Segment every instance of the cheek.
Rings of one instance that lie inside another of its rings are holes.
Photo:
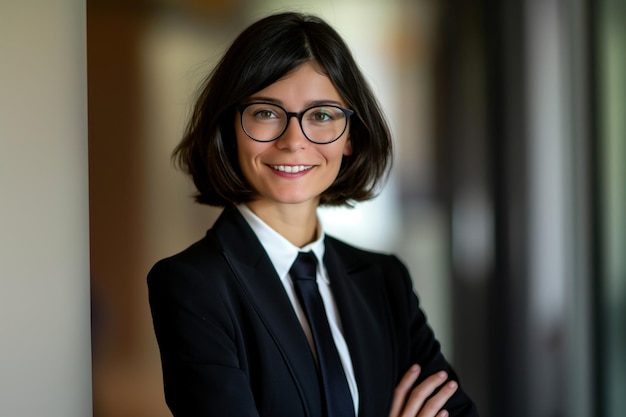
[[[244,133],[237,129],[236,132],[236,136],[237,154],[240,165],[242,165],[248,160],[250,156],[253,152],[253,148],[255,143],[247,138]]]
[[[246,134],[242,131],[241,127],[237,121],[235,128],[235,135],[237,151],[238,159],[241,164],[247,157],[251,153],[251,148],[255,142],[249,139]]]
[[[343,156],[348,156],[352,155],[352,144],[349,138],[345,145],[343,151]]]
[[[255,178],[251,173],[252,168],[251,165],[251,159],[250,152],[249,148],[245,142],[237,135],[237,141],[236,139],[237,149],[237,161],[241,172],[246,180],[250,183],[250,178]]]
[[[351,145],[349,141],[338,141],[329,145],[323,145],[329,147],[324,149],[325,153],[325,157],[330,163],[335,164],[341,164],[344,156],[348,156],[352,154],[352,149]]]
[[[254,169],[253,158],[248,149],[244,147],[239,147],[238,154],[238,160],[240,168],[244,176],[249,182],[250,178],[254,178],[254,175],[252,173]]]
[[[248,181],[252,178],[257,178],[255,172],[260,170],[262,168],[260,160],[260,156],[265,152],[270,145],[267,143],[256,142],[246,137],[243,138],[239,136],[237,138],[237,155],[240,168],[242,172]]]

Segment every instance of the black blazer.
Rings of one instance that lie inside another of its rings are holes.
[[[148,274],[149,297],[155,331],[161,354],[166,402],[175,417],[231,416],[304,417],[323,417],[315,362],[304,333],[282,285],[268,257],[253,231],[236,208],[227,208],[204,238],[175,256],[159,261]],[[395,257],[360,250],[327,236],[324,260],[351,356],[360,396],[360,417],[387,417],[395,386],[412,363],[419,363],[423,370],[420,379],[444,368],[458,382],[454,372],[444,358],[413,292],[410,278],[404,265]],[[478,412],[460,386],[446,406],[452,416],[476,416]]]

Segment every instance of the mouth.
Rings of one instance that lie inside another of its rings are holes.
[[[281,172],[290,173],[298,173],[310,170],[315,166],[311,165],[268,165],[273,169]]]

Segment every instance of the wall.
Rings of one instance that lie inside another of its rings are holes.
[[[3,0],[0,4],[0,367],[0,415],[10,417],[83,417],[91,415],[90,332],[89,316],[89,255],[88,224],[85,2],[78,0]]]

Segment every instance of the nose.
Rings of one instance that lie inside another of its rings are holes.
[[[285,149],[294,150],[304,148],[308,142],[308,140],[305,136],[301,128],[300,123],[296,115],[290,115],[286,128],[282,135],[276,140],[276,145],[281,149]]]

